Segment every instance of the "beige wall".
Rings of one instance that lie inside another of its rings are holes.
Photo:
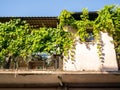
[[[110,42],[114,39],[111,37],[106,33],[101,32],[101,38],[103,42],[103,50],[102,52],[104,53],[103,57],[103,61],[104,61],[102,64],[101,59],[99,59],[98,53],[97,44],[92,45],[94,44],[91,43],[93,42],[89,43],[89,48],[90,49],[86,48],[86,44],[82,44],[78,42],[80,41],[76,41],[76,46],[75,46],[76,48],[75,53],[75,57],[74,61],[69,58],[68,57],[64,57],[64,58],[68,58],[68,60],[67,61],[63,61],[63,70],[68,71],[118,71],[118,67],[116,58],[116,54],[114,48],[114,44],[113,44]]]

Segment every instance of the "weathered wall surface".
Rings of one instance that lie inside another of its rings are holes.
[[[70,58],[69,57],[67,61],[63,61],[63,70],[68,71],[118,71],[118,67],[116,58],[116,54],[114,48],[114,44],[113,44],[110,42],[114,39],[111,37],[106,33],[101,32],[101,38],[102,42],[103,46],[102,44],[103,48],[102,46],[103,52],[102,50],[103,56],[102,55],[103,59],[103,62],[101,62],[101,59],[100,61],[97,51],[98,53],[97,44],[92,44],[92,41],[91,44],[90,42],[88,46],[89,48],[86,47],[86,44],[83,44],[79,43],[78,39],[76,42],[76,44],[75,49],[76,47],[75,54],[75,58],[74,60],[70,60],[72,59]]]

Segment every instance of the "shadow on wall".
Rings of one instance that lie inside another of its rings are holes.
[[[120,53],[118,53],[117,55],[116,53],[117,59],[117,60],[119,71],[120,69]]]
[[[111,67],[103,66],[101,71],[105,72],[103,71],[108,72],[114,72],[119,71],[119,69],[115,67]]]

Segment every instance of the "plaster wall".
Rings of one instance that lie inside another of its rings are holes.
[[[97,52],[98,52],[97,46],[96,42],[94,45],[91,41],[88,45],[87,47],[86,44],[82,43],[82,44],[78,41],[80,40],[76,40],[75,52],[75,56],[74,60],[71,60],[71,58],[65,57],[63,58],[68,58],[68,60],[67,61],[63,61],[63,70],[68,71],[118,71],[118,67],[116,58],[116,54],[114,48],[114,44],[110,42],[114,39],[111,37],[106,33],[101,32],[101,38],[103,45],[103,52],[102,50],[103,56],[103,62],[101,62],[101,59],[99,57]]]

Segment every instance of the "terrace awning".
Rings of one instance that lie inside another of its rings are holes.
[[[0,17],[0,22],[2,22],[2,23],[10,21],[12,19],[18,19],[25,20],[28,24],[29,22],[29,25],[35,28],[44,27],[49,27],[56,28],[58,23],[59,23],[59,19],[58,21],[57,17]],[[89,20],[95,20],[96,17],[97,19],[98,14],[95,12],[89,12]],[[83,12],[75,12],[75,14],[74,12],[72,16],[76,19],[74,20],[80,20],[81,19],[80,16],[82,13]]]
[[[44,27],[49,27],[56,28],[58,23],[58,21],[57,17],[0,17],[0,22],[2,22],[2,23],[10,21],[12,19],[18,19],[25,20],[28,24],[29,22],[29,25],[35,28]]]

